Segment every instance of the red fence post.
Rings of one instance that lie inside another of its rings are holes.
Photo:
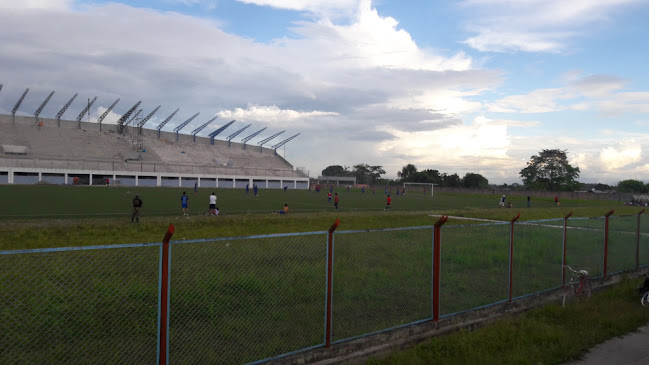
[[[339,218],[334,223],[330,228],[328,232],[327,261],[327,281],[326,304],[326,317],[325,340],[326,348],[330,348],[332,335],[332,299],[333,277],[333,233],[339,225]]]
[[[433,290],[432,307],[433,321],[439,321],[439,311],[440,307],[439,303],[440,281],[441,253],[441,227],[448,221],[448,216],[443,216],[434,224],[433,253]]]
[[[511,220],[510,233],[510,237],[509,268],[509,302],[513,301],[512,300],[513,282],[513,261],[514,239],[514,225],[516,221],[520,218],[520,212]]]
[[[641,231],[640,227],[641,223],[641,215],[644,213],[645,209],[642,209],[637,215],[637,226],[636,247],[636,271],[640,270],[639,269],[639,255],[640,239]]]
[[[603,276],[606,280],[607,274],[607,267],[608,251],[609,229],[609,218],[614,212],[614,210],[612,210],[605,214],[605,227],[604,248],[604,261]]]
[[[570,211],[564,218],[563,240],[562,269],[562,287],[565,287],[565,275],[566,257],[567,235],[567,223],[568,219],[572,216],[573,212],[574,211]]]
[[[167,358],[168,350],[168,331],[169,315],[168,311],[169,297],[169,242],[175,230],[174,224],[170,224],[162,242],[162,250],[160,271],[160,291],[159,295],[160,299],[159,330],[159,365],[166,365],[168,360]]]

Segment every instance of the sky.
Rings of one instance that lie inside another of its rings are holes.
[[[179,107],[180,111],[163,129],[170,130],[196,113],[201,112],[184,130],[188,133],[216,115],[217,119],[199,134],[204,136],[233,119],[237,121],[220,135],[220,139],[247,125],[253,125],[233,141],[267,126],[266,130],[248,143],[253,144],[276,133],[286,131],[264,146],[269,147],[299,133],[300,135],[277,150],[294,166],[305,168],[313,178],[329,165],[353,166],[360,163],[383,166],[387,178],[394,178],[405,164],[462,176],[469,172],[482,174],[492,183],[520,183],[520,173],[532,156],[544,149],[567,150],[570,164],[581,169],[580,182],[614,184],[627,178],[649,182],[649,76],[646,69],[649,58],[649,1],[637,0],[195,0],[86,1],[82,0],[0,0],[0,113],[8,114],[26,87],[31,89],[17,114],[32,115],[51,90],[56,92],[40,116],[51,117],[76,93],[80,94],[63,118],[72,120],[86,106],[88,98],[98,97],[90,113],[95,121],[117,97],[121,100],[104,122],[113,123],[139,100],[145,115],[162,105],[145,127],[153,128]]]

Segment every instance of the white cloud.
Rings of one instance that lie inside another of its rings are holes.
[[[615,170],[638,162],[641,160],[642,150],[641,146],[634,140],[631,140],[621,143],[616,147],[605,147],[600,153],[599,158],[604,167],[608,170]]]
[[[307,11],[319,13],[328,12],[335,10],[352,12],[350,11],[358,7],[360,2],[369,2],[366,0],[310,0],[306,1],[302,0],[236,0],[243,3],[252,4],[263,6],[267,6],[275,8],[302,11]]]
[[[70,7],[76,0],[0,0],[0,9],[18,10],[31,9],[29,10],[42,9],[49,10],[62,9],[66,9]]]
[[[476,34],[463,42],[479,51],[508,52],[520,51],[531,52],[560,52],[566,50],[570,39],[582,36],[593,27],[597,26],[604,27],[609,26],[617,12],[627,8],[632,4],[640,4],[643,0],[574,0],[570,1],[560,0],[465,0],[462,4],[467,13],[480,15],[471,18],[471,23],[465,27]]]
[[[277,122],[284,123],[291,123],[297,121],[303,121],[317,117],[328,116],[338,116],[339,114],[335,112],[327,112],[319,111],[303,112],[287,109],[281,109],[276,106],[265,106],[251,105],[247,109],[237,108],[233,110],[220,110],[217,114],[220,118],[231,119],[236,119],[237,121],[254,122],[273,123]]]
[[[551,89],[540,89],[532,91],[528,94],[518,95],[512,95],[508,96],[488,105],[488,110],[492,112],[511,112],[516,111],[522,113],[544,113],[557,111],[566,109],[567,107],[559,103],[559,100],[569,99],[573,97],[568,91],[562,88],[553,88]]]

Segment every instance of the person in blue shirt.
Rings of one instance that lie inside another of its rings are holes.
[[[183,192],[183,194],[180,199],[181,200],[181,204],[183,215],[188,215],[188,202],[189,198],[186,194],[186,192]]]
[[[257,184],[253,184],[253,186],[254,196],[256,197],[258,193],[258,189]]]
[[[365,189],[364,185],[361,190],[361,193],[364,194],[365,190]]]
[[[246,184],[245,191],[247,196],[249,193],[249,184]]]
[[[195,182],[194,187],[194,193],[197,194],[198,182]]]

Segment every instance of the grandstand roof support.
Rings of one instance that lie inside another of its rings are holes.
[[[76,120],[78,124],[78,128],[81,129],[81,120],[86,113],[88,113],[91,107],[97,99],[96,95],[90,102],[90,100],[89,98],[88,104],[77,117]]]
[[[12,123],[15,124],[15,115],[18,109],[22,103],[27,94],[29,90],[29,88],[27,88],[23,93],[15,105],[12,110]]]
[[[277,155],[277,149],[282,146],[289,142],[291,140],[295,138],[301,134],[299,133],[298,133],[272,146],[275,152],[275,155]]]
[[[230,126],[236,121],[234,120],[232,120],[216,130],[209,134],[211,145],[214,145],[214,138]]]
[[[174,132],[176,132],[176,141],[180,140],[179,139],[179,131],[181,130],[187,125],[201,113],[199,112],[194,115],[181,124],[174,128]]]
[[[179,108],[178,108],[161,123],[156,128],[158,131],[158,138],[160,138],[161,134],[161,130],[164,126],[166,124],[172,119],[179,110]]]
[[[191,133],[193,136],[193,142],[196,142],[196,134],[200,132],[201,131],[219,117],[217,116],[214,117],[202,125],[197,128],[193,131]]]
[[[253,138],[268,128],[266,127],[264,127],[264,128],[242,139],[243,144],[243,148],[245,151],[246,147],[246,144],[249,140]]]
[[[35,121],[38,122],[38,117],[49,101],[55,92],[56,91],[52,91],[46,98],[36,111],[34,112]]]
[[[228,142],[228,148],[230,148],[230,144],[231,140],[232,139],[238,135],[251,126],[251,124],[248,124],[248,125],[235,132],[226,138]],[[213,145],[213,140],[212,143]]]
[[[286,131],[282,131],[280,132],[275,134],[257,143],[260,147],[260,153],[262,153],[263,149],[263,145],[271,140],[276,137],[280,135]]]
[[[119,134],[123,134],[124,126],[126,121],[134,111],[138,108],[142,101],[138,101],[135,105],[128,110],[118,121],[118,132]]]
[[[57,122],[58,127],[60,127],[60,122],[61,118],[65,112],[69,107],[74,100],[78,95],[78,93],[75,93],[72,97],[63,107],[57,114],[56,116]]]
[[[120,98],[119,98],[114,102],[113,102],[105,112],[98,118],[99,128],[100,132],[102,129],[102,123],[104,119],[116,105],[120,100]]]
[[[159,109],[161,106],[162,105],[158,105],[156,108],[143,119],[138,123],[137,127],[139,130],[140,135],[142,132],[142,128],[153,116]]]

